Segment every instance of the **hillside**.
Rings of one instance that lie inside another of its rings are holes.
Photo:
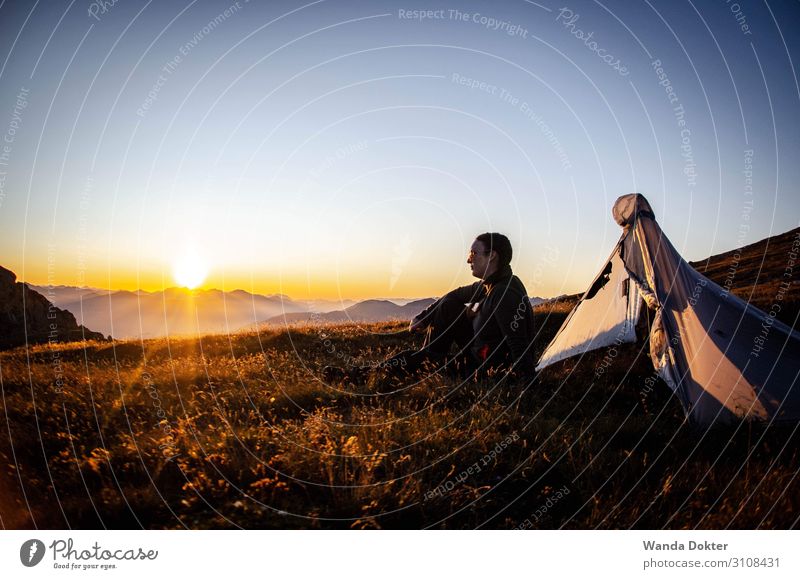
[[[436,374],[402,383],[386,383],[377,377],[363,386],[326,384],[319,379],[323,365],[334,363],[370,364],[417,342],[399,323],[296,328],[240,335],[109,344],[67,345],[58,349],[64,388],[53,388],[50,347],[40,346],[0,353],[5,395],[0,427],[6,433],[0,441],[4,464],[17,464],[4,482],[0,516],[18,527],[61,528],[473,528],[790,528],[796,521],[800,492],[796,429],[749,427],[720,429],[700,440],[683,422],[683,411],[663,384],[653,380],[647,356],[634,347],[620,347],[616,367],[600,380],[589,380],[584,370],[602,362],[602,352],[585,356],[581,366],[565,364],[547,373],[532,389],[493,380],[462,383]],[[549,334],[556,329],[543,317],[542,326]],[[33,421],[42,435],[30,436]],[[25,483],[23,497],[15,470]],[[537,338],[537,351],[546,344]]]
[[[719,285],[764,311],[769,311],[777,302],[780,308],[776,317],[788,325],[796,327],[800,313],[800,235],[800,228],[796,228],[785,233],[771,237],[749,245],[704,259],[689,263],[697,270],[711,279]]]
[[[50,341],[57,342],[67,342],[85,339],[90,340],[105,340],[103,334],[88,329],[78,324],[72,313],[54,306],[45,296],[16,281],[16,274],[0,266],[0,349],[26,344],[33,344]]]

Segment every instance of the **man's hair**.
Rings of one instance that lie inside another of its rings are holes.
[[[499,257],[501,267],[510,264],[512,257],[512,247],[510,241],[505,235],[498,233],[487,233],[489,232],[477,235],[476,240],[482,242],[487,249],[487,251],[496,251]]]

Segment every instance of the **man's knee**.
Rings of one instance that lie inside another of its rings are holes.
[[[449,320],[453,320],[460,315],[466,315],[466,306],[455,298],[450,297],[446,297],[440,300],[437,310],[440,315]]]

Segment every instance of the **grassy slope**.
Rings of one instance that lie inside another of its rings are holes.
[[[382,382],[332,388],[316,378],[324,364],[377,361],[414,343],[400,323],[297,328],[239,335],[107,344],[40,346],[0,353],[4,413],[0,451],[5,476],[0,510],[3,526],[153,528],[302,528],[306,527],[571,528],[788,528],[797,525],[800,460],[795,430],[743,424],[700,435],[687,429],[679,406],[653,374],[645,353],[633,346],[620,348],[612,370],[595,380],[593,371],[608,353],[597,352],[550,367],[532,390],[495,381],[462,384],[436,375],[389,393]],[[574,303],[568,300],[538,308],[536,350],[540,354]],[[55,384],[57,369],[63,374],[63,392]],[[19,492],[19,477],[25,482],[25,497]],[[16,465],[5,433],[10,432]]]
[[[741,248],[710,257],[705,260],[690,263],[697,270],[740,297],[767,312],[777,303],[781,307],[777,317],[788,325],[796,327],[800,313],[800,264],[797,253],[800,242],[800,228],[796,228],[783,234],[768,238]],[[790,285],[790,289],[781,288],[787,281]]]

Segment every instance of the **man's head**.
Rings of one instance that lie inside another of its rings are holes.
[[[509,264],[512,257],[512,248],[510,242],[506,236],[499,233],[484,233],[476,237],[471,246],[467,262],[471,267],[473,276],[484,280],[491,275]]]

